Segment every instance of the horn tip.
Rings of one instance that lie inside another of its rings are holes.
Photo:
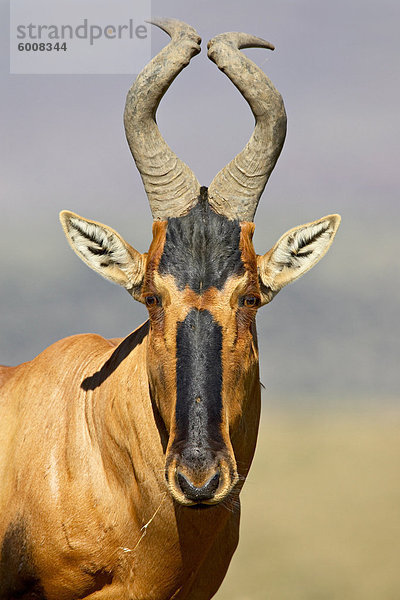
[[[201,42],[201,38],[195,29],[191,26],[184,22],[178,19],[166,17],[152,17],[144,21],[147,23],[152,24],[158,27],[166,33],[172,38],[173,36],[178,35],[182,32],[187,36],[192,36],[193,41],[195,41],[198,46]],[[200,52],[200,49],[197,51]]]

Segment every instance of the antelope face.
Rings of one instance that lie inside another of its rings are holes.
[[[261,296],[257,273],[257,259],[251,241],[253,225],[228,219],[211,211],[205,188],[198,203],[187,215],[155,224],[153,243],[149,251],[146,274],[142,294],[149,311],[150,322],[148,371],[151,389],[169,433],[166,461],[166,477],[170,491],[176,500],[183,504],[216,503],[227,496],[238,479],[235,457],[229,434],[240,419],[247,388],[258,386],[258,361],[255,326],[255,315],[261,303]]]
[[[140,254],[110,228],[67,211],[61,212],[61,220],[70,245],[88,265],[105,277],[125,287],[135,299],[147,304],[150,326],[147,342],[147,369],[151,394],[165,425],[168,437],[166,452],[165,473],[170,493],[182,505],[217,504],[229,495],[239,478],[238,467],[247,442],[239,436],[243,413],[251,414],[251,403],[259,399],[258,355],[255,326],[257,308],[268,303],[288,283],[296,279],[316,264],[329,248],[340,222],[338,215],[331,215],[289,231],[264,255],[257,256],[252,245],[253,219],[260,196],[282,149],[286,128],[286,116],[281,96],[264,73],[238,50],[244,47],[274,48],[262,39],[240,33],[222,34],[209,42],[209,56],[233,82],[249,103],[256,120],[255,131],[246,147],[216,175],[209,188],[201,188],[194,174],[167,146],[156,125],[155,112],[163,94],[175,77],[199,51],[200,39],[194,29],[183,23],[169,19],[154,22],[171,35],[173,41],[143,69],[128,94],[125,112],[125,125],[128,142],[144,183],[154,218],[153,241],[147,254]],[[257,429],[259,407],[254,407],[255,416],[250,427]],[[247,450],[252,457],[253,447]]]

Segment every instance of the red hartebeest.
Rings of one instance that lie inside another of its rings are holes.
[[[173,39],[141,72],[128,94],[125,113],[126,136],[147,192],[154,219],[153,240],[147,254],[140,254],[110,228],[67,211],[60,214],[63,227],[72,249],[95,271],[126,288],[133,297],[148,306],[149,320],[126,338],[116,343],[94,335],[78,335],[59,341],[26,365],[1,369],[0,417],[0,599],[129,600],[210,599],[221,584],[238,541],[240,490],[249,469],[256,444],[260,407],[260,390],[255,319],[257,308],[271,301],[280,289],[310,269],[328,250],[341,219],[334,214],[288,231],[267,254],[257,256],[252,245],[253,219],[260,196],[281,151],[287,126],[282,98],[265,74],[239,50],[245,47],[273,48],[264,40],[240,33],[221,34],[209,42],[209,57],[227,75],[249,103],[255,117],[255,130],[245,148],[216,176],[208,189],[200,186],[191,170],[175,156],[160,134],[154,118],[158,104],[171,82],[199,50],[200,39],[193,28],[172,19],[154,22]]]

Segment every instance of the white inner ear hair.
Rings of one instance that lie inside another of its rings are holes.
[[[294,268],[301,268],[314,262],[319,259],[326,250],[333,234],[332,223],[328,220],[322,222],[302,227],[292,232],[278,244],[274,254],[274,262],[282,269],[283,267]]]
[[[122,268],[128,264],[128,252],[124,245],[117,235],[110,231],[105,230],[99,225],[85,221],[72,217],[69,221],[69,233],[73,244],[77,252],[79,252],[85,260],[93,266],[99,269],[110,266],[118,266]]]

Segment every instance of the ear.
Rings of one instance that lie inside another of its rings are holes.
[[[70,211],[61,211],[60,220],[69,244],[79,257],[90,267],[105,278],[126,288],[134,298],[139,299],[141,286],[143,282],[145,269],[145,257],[124,241],[119,234],[108,226],[84,218]]]
[[[300,277],[310,269],[325,255],[333,240],[341,220],[340,215],[329,215],[318,220],[292,229],[283,235],[272,249],[264,255],[257,257],[259,275],[263,304],[270,302],[273,298],[284,286]]]

